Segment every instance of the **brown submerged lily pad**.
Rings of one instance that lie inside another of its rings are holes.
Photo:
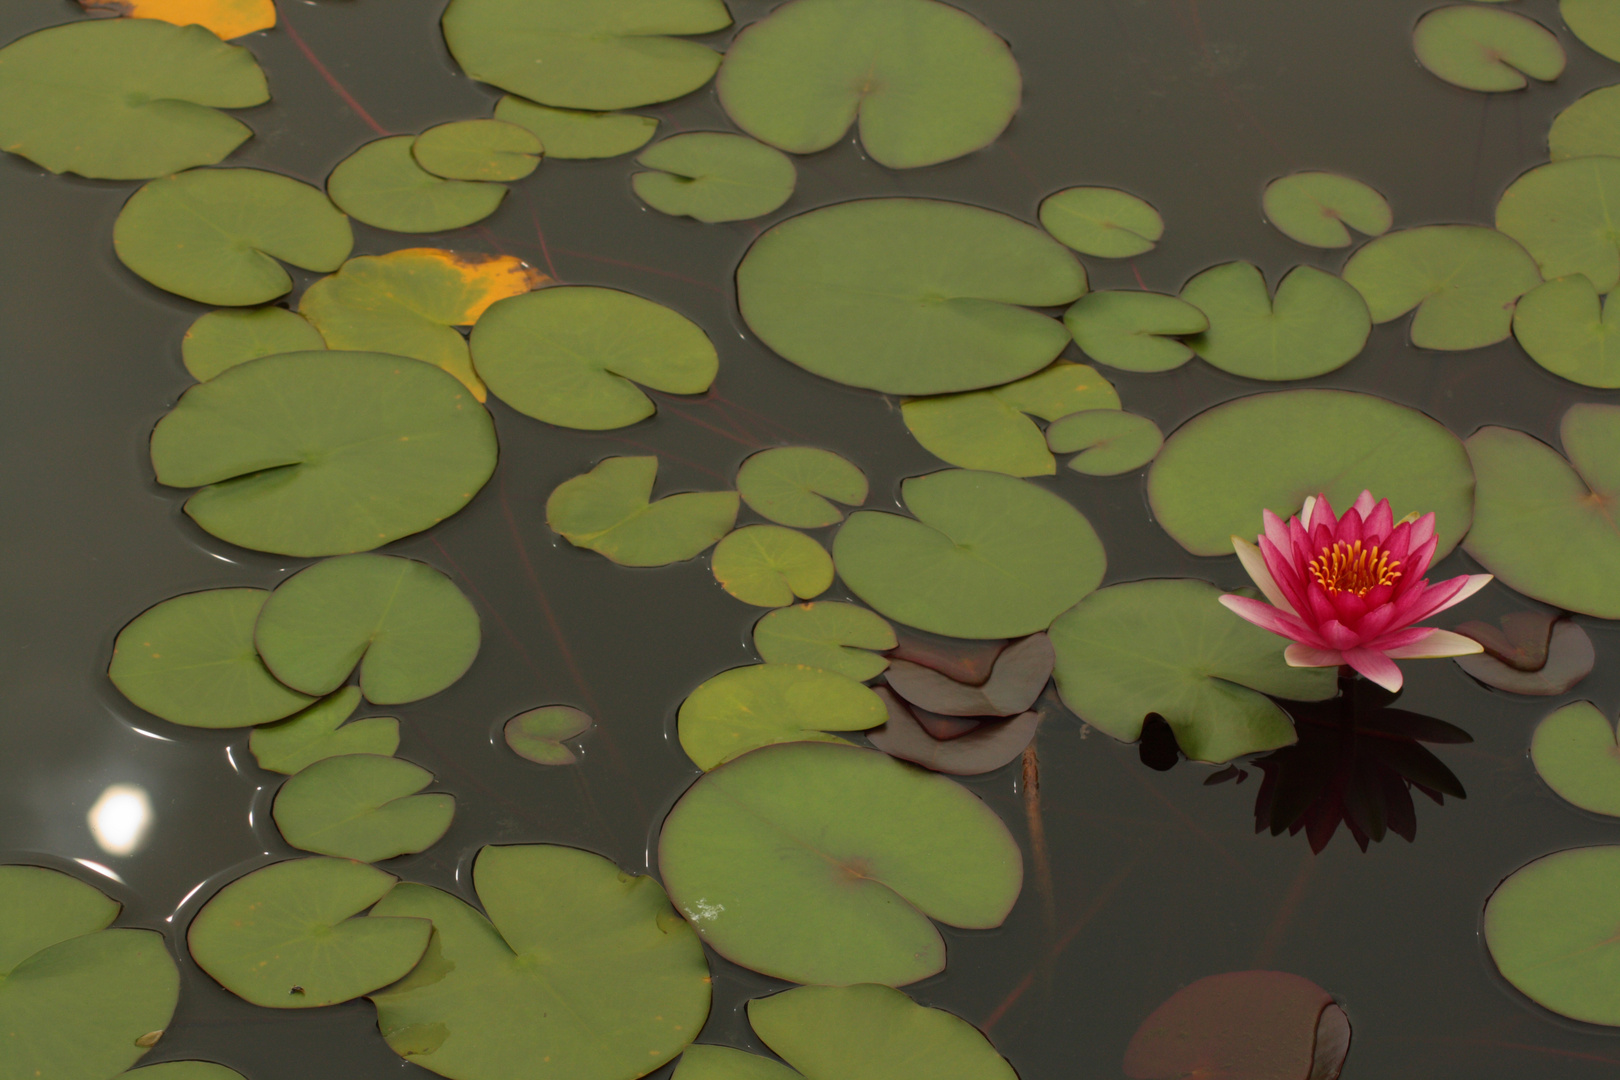
[[[1584,629],[1569,619],[1558,619],[1546,612],[1526,611],[1502,615],[1500,628],[1484,622],[1468,622],[1458,627],[1456,631],[1481,643],[1485,652],[1453,658],[1473,678],[1491,687],[1515,694],[1547,696],[1563,694],[1591,673],[1596,659],[1593,644]]]
[[[888,722],[866,733],[868,740],[875,747],[892,756],[940,773],[963,776],[992,772],[1018,758],[1033,739],[1041,718],[1040,712],[1030,711],[1008,720],[982,720],[971,730],[949,739],[935,738],[922,724],[919,716],[888,688],[880,686],[873,688],[888,708]]]
[[[989,678],[996,660],[1009,643],[1005,640],[964,640],[897,630],[897,645],[885,654],[891,661],[902,660],[934,670],[957,682],[980,686]]]
[[[955,679],[933,668],[902,659],[892,659],[885,680],[896,694],[918,708],[946,716],[964,717],[1015,716],[1029,709],[1046,685],[1054,666],[1054,652],[1046,633],[1036,633],[1008,646],[996,656],[987,678],[977,685]]]

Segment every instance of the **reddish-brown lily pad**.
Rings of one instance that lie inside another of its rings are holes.
[[[993,771],[1020,757],[1033,738],[1041,718],[1040,712],[1030,711],[1010,719],[981,721],[971,730],[949,739],[936,738],[919,723],[919,717],[894,693],[882,686],[874,688],[888,708],[888,720],[884,725],[867,732],[867,738],[873,746],[894,757],[920,765],[932,771],[954,775],[976,775]]]
[[[965,640],[918,634],[914,632],[897,632],[898,645],[885,654],[892,660],[901,660],[932,669],[957,682],[980,686],[990,677],[996,659],[1008,644],[1006,640]]]
[[[1046,685],[1054,666],[1054,651],[1046,634],[1037,632],[1007,647],[995,658],[988,678],[978,685],[959,681],[930,667],[900,659],[892,659],[885,680],[896,694],[918,708],[946,716],[965,717],[1015,716],[1029,709]]]
[[[1458,627],[1456,631],[1481,643],[1485,652],[1453,658],[1472,677],[1493,688],[1522,695],[1551,696],[1565,693],[1592,672],[1596,652],[1585,630],[1569,619],[1557,619],[1549,613],[1528,611],[1503,615],[1500,628],[1484,622],[1469,622]]]

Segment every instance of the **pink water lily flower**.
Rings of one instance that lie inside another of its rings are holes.
[[[1376,503],[1366,490],[1337,520],[1325,495],[1307,498],[1299,515],[1285,522],[1267,509],[1263,515],[1265,532],[1255,545],[1233,535],[1232,543],[1246,571],[1270,603],[1226,593],[1220,602],[1248,621],[1293,641],[1285,650],[1286,663],[1297,668],[1346,665],[1392,692],[1400,689],[1404,679],[1393,659],[1445,657],[1481,652],[1480,643],[1452,631],[1412,625],[1467,599],[1492,579],[1490,574],[1463,575],[1432,585],[1423,577],[1436,548],[1434,513],[1395,522],[1388,499]]]

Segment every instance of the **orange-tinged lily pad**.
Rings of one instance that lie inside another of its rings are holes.
[[[79,0],[86,11],[100,10],[112,12],[125,17],[154,19],[181,26],[199,24],[225,41],[275,27],[277,19],[273,0]]]

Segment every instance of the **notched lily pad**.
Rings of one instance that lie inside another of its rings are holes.
[[[1536,167],[1516,179],[1503,194],[1496,210],[1496,228],[1521,243],[1536,261],[1543,276],[1550,279],[1584,273],[1599,293],[1607,293],[1620,283],[1620,239],[1612,220],[1612,208],[1620,198],[1620,159],[1595,157],[1563,160]]]
[[[553,159],[590,159],[614,157],[635,151],[650,141],[658,126],[657,118],[625,113],[583,111],[552,108],[508,94],[496,104],[494,119],[524,127],[538,137],[544,147],[545,155]]]
[[[1383,235],[1393,224],[1392,211],[1386,199],[1369,185],[1353,178],[1323,171],[1307,171],[1290,174],[1271,181],[1262,194],[1262,206],[1267,217],[1283,234],[1300,243],[1319,248],[1343,248],[1352,242],[1350,228],[1369,236]]]
[[[254,727],[248,744],[261,769],[291,775],[322,759],[347,754],[374,754],[391,756],[399,746],[399,721],[392,717],[368,717],[345,723],[361,702],[359,687],[347,686],[283,721]]]
[[[1163,234],[1164,224],[1158,212],[1145,200],[1120,190],[1101,187],[1074,187],[1055,193],[1042,201],[1038,212],[1041,225],[1063,244],[1083,254],[1109,258],[1127,258],[1152,250]]]
[[[1474,621],[1458,626],[1457,632],[1479,641],[1486,648],[1484,652],[1453,658],[1466,673],[1487,685],[1512,693],[1547,696],[1565,693],[1592,672],[1596,655],[1590,638],[1577,623],[1542,612],[1518,612],[1501,617],[1502,628]]]
[[[494,213],[508,192],[505,186],[495,183],[444,179],[424,169],[413,156],[414,136],[389,136],[365,144],[336,166],[326,182],[331,201],[356,220],[378,228],[407,233],[446,232],[476,223]]]
[[[963,717],[1009,717],[1027,711],[1039,696],[1051,675],[1055,658],[1052,646],[1046,634],[1040,632],[1009,645],[996,656],[988,678],[977,684],[962,682],[930,667],[899,658],[891,659],[885,681],[894,692],[911,704],[933,713]]]
[[[320,854],[372,863],[424,850],[444,836],[454,816],[455,798],[447,793],[417,794],[435,779],[430,771],[395,757],[370,754],[349,754],[319,760],[288,779],[277,792],[272,815],[284,839],[293,847]]]
[[[845,675],[795,664],[768,663],[730,669],[702,683],[681,705],[678,716],[678,738],[690,758],[705,771],[759,747],[784,742],[846,742],[829,731],[864,731],[884,722],[884,705],[873,691]]]
[[[764,607],[784,607],[800,599],[811,599],[830,588],[834,574],[832,559],[820,543],[798,531],[775,525],[751,525],[733,531],[719,541],[712,556],[712,567],[715,578],[728,593],[746,603]]]
[[[791,196],[797,180],[793,162],[782,152],[742,135],[719,132],[690,132],[667,137],[637,157],[637,163],[653,171],[634,173],[630,179],[636,195],[656,210],[674,216],[688,216],[705,223],[741,220],[762,216],[780,208]]]
[[[1123,370],[1142,372],[1168,371],[1180,366],[1195,354],[1185,342],[1176,339],[1207,331],[1210,322],[1201,311],[1181,299],[1158,293],[1128,290],[1106,290],[1085,295],[1067,310],[1063,320],[1080,349],[1093,360]]]
[[[536,764],[559,766],[577,763],[578,755],[564,743],[587,732],[594,725],[590,716],[579,709],[563,705],[549,705],[526,711],[510,719],[503,727],[503,739],[513,752]]]
[[[1620,747],[1617,743],[1615,730],[1604,713],[1587,700],[1563,706],[1540,721],[1532,737],[1531,756],[1537,772],[1554,792],[1578,808],[1620,818]]]
[[[553,491],[546,504],[547,524],[575,546],[593,550],[624,566],[661,566],[695,557],[731,530],[740,504],[736,492],[701,492],[676,494],[650,500],[659,462],[655,456],[605,458],[589,472],[564,482]]]
[[[894,631],[882,617],[866,609],[840,601],[821,601],[784,608],[768,613],[756,623],[753,632],[755,648],[766,663],[799,664],[842,674],[860,682],[883,672],[889,661],[878,654],[897,645]]]
[[[543,148],[541,140],[525,127],[495,119],[456,121],[434,126],[417,136],[411,149],[417,164],[430,173],[448,180],[501,182],[519,180],[531,174],[539,166]]]
[[[1163,446],[1164,438],[1158,426],[1149,418],[1117,409],[1086,410],[1061,418],[1050,425],[1046,433],[1047,444],[1055,454],[1080,452],[1067,463],[1069,468],[1088,475],[1110,476],[1132,471],[1151,462]]]
[[[951,731],[948,738],[935,734],[923,724],[923,716],[886,688],[880,686],[876,692],[883,698],[889,714],[884,725],[869,732],[867,738],[873,746],[896,758],[916,764],[935,772],[953,775],[977,775],[994,771],[1019,758],[1035,736],[1041,717],[1040,712],[1028,711],[1008,719],[992,719],[963,730]]]
[[[223,309],[203,314],[188,328],[182,343],[182,358],[187,370],[201,383],[229,368],[262,356],[326,349],[326,343],[319,331],[298,314],[282,307],[269,306],[249,309]]]
[[[1207,362],[1227,372],[1251,378],[1278,381],[1310,378],[1337,369],[1360,353],[1372,328],[1367,306],[1354,288],[1332,275],[1308,266],[1295,267],[1279,282],[1274,299],[1268,295],[1264,276],[1253,264],[1233,261],[1196,274],[1182,289],[1181,299],[1199,309],[1209,320],[1209,328],[1186,343]]]
[[[1466,89],[1495,92],[1523,89],[1531,79],[1550,83],[1563,73],[1566,57],[1557,37],[1540,23],[1510,11],[1469,4],[1434,9],[1419,20],[1412,34],[1416,56],[1425,68],[1443,80]]]
[[[1620,387],[1620,304],[1611,308],[1608,298],[1601,298],[1584,273],[1548,281],[1525,294],[1518,302],[1513,321],[1514,334],[1530,358],[1548,371],[1582,385],[1608,389]]]
[[[843,515],[834,502],[857,507],[865,502],[869,492],[867,479],[859,468],[832,451],[809,447],[774,447],[750,455],[739,468],[736,483],[741,499],[755,512],[778,524],[799,528],[816,528],[839,523]]]

